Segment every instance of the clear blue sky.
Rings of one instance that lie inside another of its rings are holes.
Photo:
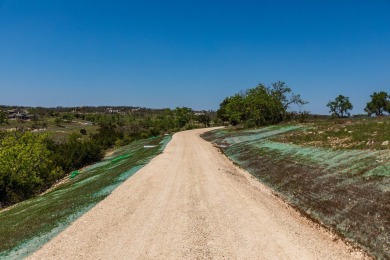
[[[156,108],[186,106],[196,109],[216,109],[224,98],[246,88],[254,87],[260,82],[267,84],[280,80],[285,82],[297,93],[310,102],[305,108],[313,113],[327,113],[326,103],[340,94],[350,97],[355,107],[353,114],[362,113],[370,94],[375,91],[390,91],[390,0],[338,0],[265,1],[227,0],[160,1],[144,0],[135,1],[31,0],[0,0],[0,104],[42,106],[121,105],[143,106]]]

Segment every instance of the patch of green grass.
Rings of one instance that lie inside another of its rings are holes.
[[[334,149],[353,149],[384,150],[390,148],[390,116],[383,116],[383,117],[356,119],[329,119],[305,124],[311,128],[307,128],[303,131],[292,132],[275,138],[274,140],[280,142],[297,144],[307,146],[328,147]],[[389,144],[385,144],[387,140]]]
[[[160,137],[137,141],[125,147],[120,148],[110,157],[103,161],[80,170],[79,174],[53,190],[45,194],[23,202],[0,212],[0,258],[22,258],[32,253],[41,246],[67,227],[72,222],[82,215],[112,192],[115,188],[150,161],[154,156],[161,152],[169,141],[171,136]],[[145,149],[143,145],[156,145],[156,147]],[[126,157],[121,160],[114,160],[121,157]]]

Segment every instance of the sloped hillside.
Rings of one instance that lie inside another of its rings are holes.
[[[347,141],[343,142],[344,146],[328,145],[331,140],[336,140],[331,136],[338,134],[336,128],[344,129],[346,124],[341,124],[326,133],[327,137],[316,137],[326,141],[317,142],[308,136],[318,134],[322,128],[329,127],[335,123],[323,123],[318,126],[314,123],[306,125],[289,125],[265,127],[260,129],[235,131],[230,129],[217,130],[204,134],[203,138],[214,143],[229,157],[236,163],[247,170],[304,214],[330,228],[343,236],[348,240],[356,242],[377,258],[390,258],[390,150],[384,140],[377,140],[372,136],[362,144],[363,140],[357,142],[353,145],[347,145]],[[361,121],[348,123],[348,131],[342,130],[342,134],[350,134],[357,130],[360,136],[365,136],[365,130],[361,126]],[[381,128],[389,124],[389,120],[383,122],[373,121],[367,132],[373,131],[372,124],[377,124]],[[378,136],[383,139],[390,131],[383,130]]]

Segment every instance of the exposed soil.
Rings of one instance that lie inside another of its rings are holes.
[[[32,255],[29,259],[208,259],[212,258],[253,259],[355,259],[365,258],[364,254],[347,245],[335,236],[302,216],[273,194],[271,190],[259,182],[248,173],[237,167],[216,148],[198,136],[209,129],[182,132],[175,134],[163,153],[155,158],[147,165],[126,181],[107,197],[56,237]]]
[[[381,164],[387,163],[384,159],[380,162],[375,160],[375,156],[369,157],[369,152],[353,151],[343,153],[331,150],[326,154],[323,150],[309,149],[297,146],[278,145],[278,143],[269,141],[257,134],[257,140],[251,141],[256,134],[246,131],[231,133],[220,131],[203,135],[207,140],[225,145],[220,149],[229,156],[236,163],[251,173],[305,215],[340,234],[347,240],[358,244],[379,259],[390,259],[390,178],[383,167],[382,175],[366,174],[372,171],[371,167],[381,168]],[[376,152],[384,158],[389,155],[385,150]],[[335,165],[331,167],[327,166],[327,162],[331,162]],[[314,158],[318,155],[317,160],[307,160]]]
[[[115,150],[110,150],[105,153],[105,157],[108,157],[114,154],[115,152]]]

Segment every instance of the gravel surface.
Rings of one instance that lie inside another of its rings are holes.
[[[34,259],[224,259],[358,259],[365,258],[363,254],[347,245],[335,236],[300,215],[244,170],[238,168],[216,148],[198,136],[209,129],[198,129],[175,134],[163,153],[155,158],[147,165],[126,181],[111,194],[29,258]]]

